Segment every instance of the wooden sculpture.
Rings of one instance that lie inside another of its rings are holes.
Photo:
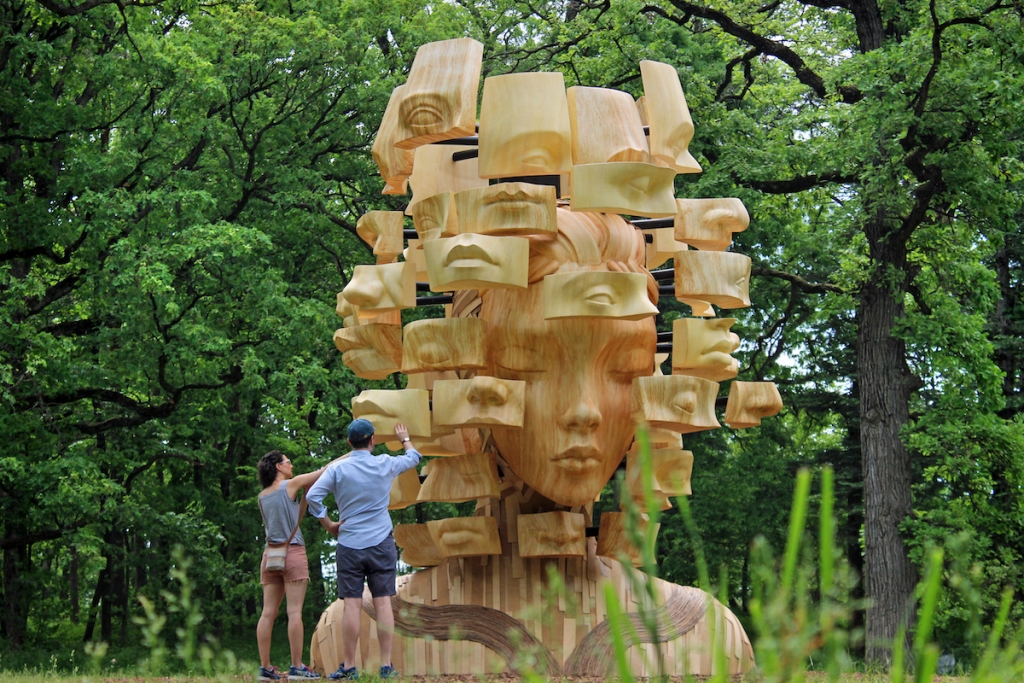
[[[678,375],[656,377],[639,377],[633,380],[633,414],[638,419],[642,419],[655,428],[667,429],[684,434],[721,427],[713,411],[719,387],[718,383],[701,378]]]
[[[492,517],[466,517],[429,521],[427,525],[434,543],[443,558],[460,558],[487,555],[501,555],[501,545],[497,528],[497,520]]]
[[[646,100],[644,96],[638,97],[635,102],[635,105],[642,124],[647,127],[649,122],[648,122],[646,110]],[[649,149],[649,143],[648,146]]]
[[[571,135],[564,79],[560,72],[545,73],[521,73],[487,77],[484,82],[480,119],[479,152],[479,172],[481,177],[490,178],[566,174],[572,166],[570,146]]]
[[[416,307],[416,292],[415,267],[411,264],[403,262],[371,266],[363,265],[355,266],[352,278],[343,290],[344,298],[359,308],[359,315],[376,314]]]
[[[403,251],[405,262],[412,264],[414,269],[416,282],[426,282],[428,278],[424,253],[419,240],[413,239],[408,239],[408,245]]]
[[[455,237],[428,241],[423,244],[431,291],[439,292],[471,289],[526,288],[529,265],[529,241],[524,237],[498,237],[464,233]]]
[[[419,492],[419,502],[462,502],[475,499],[497,497],[499,493],[496,460],[493,453],[474,454],[431,460],[425,469],[426,478]]]
[[[342,354],[342,362],[358,377],[365,379],[382,379],[400,370],[402,363],[402,327],[396,324],[371,324],[363,325],[336,330],[334,337],[335,346]]]
[[[681,434],[678,432],[664,429],[648,428],[648,445],[653,449],[682,449],[683,444]],[[634,453],[638,451],[639,447],[639,440],[634,440],[630,445],[628,453]]]
[[[748,288],[751,266],[750,257],[730,252],[694,251],[679,251],[675,257],[675,296],[680,299],[699,299],[727,309],[748,307],[750,303]]]
[[[731,384],[726,409],[725,422],[734,429],[747,428],[760,425],[762,418],[776,415],[783,407],[782,399],[774,382],[746,382],[736,381]]]
[[[625,513],[617,512],[602,512],[597,545],[596,555],[615,559],[626,558],[635,566],[639,566],[642,561],[640,549],[630,542],[626,529]],[[644,516],[638,516],[637,525],[640,535],[646,534],[649,522]],[[656,528],[660,527],[660,523]]]
[[[517,519],[519,551],[522,558],[535,557],[556,558],[586,557],[585,518],[583,514],[562,511],[533,514],[522,514]]]
[[[663,217],[675,214],[676,208],[673,192],[674,170],[645,163],[633,162],[577,164],[572,169],[572,184],[573,192],[570,205],[573,211],[607,212],[650,217]]]
[[[740,347],[739,336],[730,332],[731,326],[736,322],[736,318],[715,318],[707,319],[681,318],[673,321],[672,374],[687,375],[717,381],[721,381],[734,378],[738,372],[738,361],[730,355]]]
[[[658,315],[658,307],[647,297],[648,276],[640,273],[583,271],[548,275],[544,280],[544,317],[549,320],[568,318],[608,318],[624,320],[640,320]]]
[[[403,213],[396,211],[371,211],[359,218],[356,225],[357,235],[372,248],[379,264],[392,263],[402,252],[404,248],[403,229]]]
[[[692,472],[693,458],[692,452],[679,449],[656,449],[651,451],[651,465],[652,487],[655,498],[660,504],[659,510],[667,509],[672,506],[668,499],[673,496],[691,495],[690,480]],[[643,509],[645,502],[644,482],[639,452],[633,450],[627,454],[627,464],[625,482],[633,502]]]
[[[678,298],[679,301],[691,307],[691,315],[698,317],[714,317],[715,313],[714,309],[709,302],[686,298]]]
[[[384,194],[406,194],[408,181],[413,169],[414,154],[412,150],[400,149],[395,147],[399,106],[402,100],[403,85],[393,89],[372,148],[372,155],[385,182]]]
[[[675,239],[673,228],[661,228],[650,230],[653,240],[646,245],[646,266],[649,271],[657,268],[674,257],[676,252],[687,249],[687,245]]]
[[[466,447],[465,439],[461,429],[453,431],[451,435],[439,435],[431,440],[416,444],[418,450],[423,456],[440,457],[456,457],[462,455],[466,455],[471,450]]]
[[[488,183],[486,179],[479,178],[477,167],[477,157],[456,162],[452,159],[455,153],[476,150],[476,146],[448,145],[426,145],[416,149],[414,166],[409,182],[413,194],[404,214],[412,216],[416,206],[421,202],[444,192],[455,192],[476,187],[486,187]]]
[[[569,117],[572,134],[572,157],[574,165],[613,162],[640,162],[645,163],[649,161],[648,147],[643,130],[643,126],[633,98],[625,92],[610,89],[575,86],[567,90]]]
[[[664,374],[662,371],[662,364],[669,358],[670,354],[668,353],[655,353],[653,376],[663,376]]]
[[[703,251],[724,251],[731,245],[734,233],[745,231],[749,224],[749,215],[741,200],[734,198],[717,198],[713,199],[676,199],[677,210],[674,221],[674,234],[676,239]]]
[[[478,375],[472,379],[438,381],[434,383],[434,413],[440,425],[491,428],[496,426],[509,427],[522,427],[524,418],[525,382]]]
[[[407,378],[407,388],[414,389],[422,389],[432,393],[434,381],[444,379],[458,379],[458,374],[453,371],[428,371],[409,374]]]
[[[402,372],[409,374],[450,370],[483,369],[487,367],[487,322],[474,318],[458,318],[454,319],[428,319],[411,322],[404,328],[403,361]]]
[[[403,509],[418,502],[418,498],[421,488],[419,475],[414,467],[402,473],[392,481],[392,485],[388,509],[393,510]]]
[[[418,49],[401,95],[397,120],[396,146],[403,149],[412,149],[431,142],[475,134],[477,93],[479,85],[483,47],[481,43],[468,37],[424,44]]]
[[[410,437],[430,437],[430,421],[429,398],[427,391],[414,389],[402,390],[363,390],[352,402],[352,410],[353,418],[363,418],[373,423],[376,433],[387,434],[393,433],[395,425],[400,422],[407,426]]]
[[[520,182],[498,183],[485,188],[475,188],[458,192],[455,196],[460,232],[490,235],[506,235],[553,234],[557,231],[555,214],[556,194],[554,187]]]
[[[453,192],[445,191],[419,201],[411,207],[411,213],[415,229],[419,238],[418,244],[427,240],[454,236],[459,233],[459,225],[456,208],[452,200]]]
[[[688,145],[694,134],[694,127],[677,72],[671,65],[642,59],[640,66],[644,90],[644,103],[650,134],[649,138],[650,152],[654,163],[663,164],[680,173],[700,173],[702,168],[688,151]]]
[[[441,563],[443,559],[434,543],[426,524],[399,524],[394,527],[394,537],[396,545],[402,549],[401,556],[402,561],[413,567],[428,567],[435,566]]]

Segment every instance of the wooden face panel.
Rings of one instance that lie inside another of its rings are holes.
[[[499,487],[495,455],[490,452],[431,460],[426,467],[426,478],[419,492],[419,502],[462,502],[483,498],[499,497]]]
[[[435,545],[443,558],[454,558],[501,554],[501,546],[496,517],[474,517],[452,518],[426,522]]]
[[[397,310],[389,312],[369,311],[364,312],[345,298],[343,292],[338,292],[337,297],[336,313],[343,318],[343,327],[348,328],[371,324],[394,325],[401,326],[401,313]]]
[[[363,390],[352,402],[352,410],[353,418],[364,418],[372,423],[379,441],[383,441],[394,432],[395,425],[400,422],[406,426],[411,437],[430,437],[430,421],[429,398],[427,391],[414,389],[402,390]]]
[[[414,154],[412,150],[406,150],[395,147],[397,136],[397,122],[399,106],[402,100],[402,91],[405,86],[398,86],[393,90],[372,147],[372,155],[386,184],[383,194],[405,194],[407,181],[413,170]]]
[[[750,257],[731,252],[691,251],[681,251],[675,255],[675,296],[680,299],[699,299],[727,309],[750,307],[750,301],[748,292],[751,264]]]
[[[674,170],[645,163],[620,162],[575,165],[572,171],[572,195],[570,203],[572,211],[589,211],[615,213],[651,217],[662,217],[674,215],[676,210],[673,181],[676,174]]]
[[[655,428],[667,429],[681,433],[691,433],[720,427],[714,412],[714,407],[719,387],[718,383],[700,378],[677,375],[656,377],[640,377],[633,381],[633,412],[637,419],[643,419]]]
[[[648,428],[648,440],[649,446],[653,449],[682,449],[683,443],[681,434],[675,431],[660,429]],[[629,448],[628,453],[637,453],[639,446],[639,442],[634,439]]]
[[[677,210],[674,221],[674,234],[676,239],[703,251],[724,251],[731,245],[734,233],[745,231],[749,224],[749,215],[741,200],[737,198],[714,198],[710,199],[676,199]]]
[[[407,378],[407,388],[414,389],[423,389],[432,392],[434,382],[443,379],[458,379],[458,374],[454,371],[439,371],[437,372],[424,372],[409,374]]]
[[[686,244],[676,240],[674,236],[674,228],[659,228],[644,232],[652,235],[653,241],[646,245],[646,267],[650,270],[657,268],[670,259],[674,258],[675,252],[688,249]]]
[[[368,324],[336,330],[334,334],[334,342],[337,348],[342,354],[342,362],[358,377],[365,379],[382,379],[400,368],[402,360],[401,339],[401,325]]]
[[[522,427],[524,418],[525,382],[479,375],[471,379],[461,380],[447,380],[435,382],[433,397],[435,415],[440,424],[464,427]]]
[[[372,211],[358,218],[356,229],[358,236],[372,248],[375,255],[386,263],[392,261],[404,250],[403,225],[403,213],[395,211]]]
[[[679,449],[652,449],[651,454],[651,469],[653,489],[664,496],[691,495],[690,479],[692,474],[693,458],[692,452]],[[636,504],[642,505],[644,500],[642,469],[639,451],[632,451],[627,456],[626,482],[628,490]]]
[[[457,214],[452,200],[453,194],[449,191],[445,191],[417,202],[411,209],[414,226],[421,241],[457,235],[459,231]]]
[[[396,545],[402,549],[401,557],[402,561],[411,566],[418,567],[429,567],[441,564],[442,558],[434,543],[426,524],[399,524],[394,526],[394,537]]]
[[[487,326],[484,320],[468,318],[455,318],[420,320],[408,323],[404,329],[403,360],[402,372],[410,374],[423,372],[468,369],[482,369],[487,367]]]
[[[536,514],[525,514],[517,516],[518,543],[520,557],[586,557],[585,519],[583,514],[560,511]]]
[[[394,510],[403,509],[416,503],[421,487],[418,471],[412,467],[393,479],[391,489],[388,510]]]
[[[695,130],[677,72],[671,65],[642,59],[640,66],[644,90],[644,102],[649,128],[649,142],[651,155],[655,163],[666,165],[681,173],[699,173],[703,169],[688,151],[688,146]]]
[[[649,300],[647,292],[648,278],[645,274],[635,273],[594,271],[579,271],[552,274],[545,277],[543,283],[544,309],[545,318],[549,320],[564,318],[609,318],[625,320],[640,320],[658,315],[657,306]]]
[[[455,430],[452,434],[439,436],[431,441],[420,444],[416,444],[417,449],[423,456],[440,457],[455,457],[467,454],[469,451],[466,446],[464,437],[461,430]]]
[[[476,187],[485,187],[489,183],[478,175],[478,159],[474,158],[455,162],[452,157],[455,152],[478,149],[474,146],[444,145],[426,145],[416,149],[413,172],[409,179],[413,195],[405,211],[406,215],[412,216],[416,206],[421,202],[444,192],[455,192]]]
[[[735,429],[759,426],[762,418],[776,415],[783,407],[782,399],[774,382],[744,382],[736,381],[731,384],[726,410],[725,421],[731,427]]]
[[[515,474],[547,498],[566,506],[582,505],[592,501],[612,475],[632,438],[633,426],[630,415],[633,378],[650,374],[653,366],[656,333],[653,319],[631,321],[597,318],[544,319],[541,287],[533,286],[524,292],[505,290],[490,292],[484,298],[480,316],[491,324],[489,375],[526,382],[523,429],[493,426],[491,432],[498,449]]]
[[[632,96],[622,91],[602,88],[576,86],[568,89],[567,94],[570,124],[572,133],[572,156],[574,164],[588,164],[612,162],[649,162],[649,154],[641,120]]]
[[[431,291],[439,292],[463,289],[486,289],[527,288],[529,261],[529,240],[521,237],[498,237],[470,234],[461,234],[456,237],[429,241],[423,244]]]
[[[602,512],[600,519],[600,524],[596,555],[603,557],[608,557],[617,560],[624,556],[635,566],[639,566],[641,562],[640,550],[629,542],[625,526],[625,514],[618,512]],[[638,522],[641,534],[645,534],[649,522],[641,518]],[[660,523],[656,528],[655,534],[660,527]]]
[[[416,307],[415,267],[411,264],[403,262],[399,263],[376,265],[355,265],[353,276],[343,291],[345,299],[358,307],[360,316],[367,314],[372,315]]]
[[[418,50],[406,82],[401,93],[397,121],[396,144],[399,148],[410,149],[436,141],[475,134],[476,98],[480,76],[483,45],[469,37],[423,44]]]
[[[484,82],[480,121],[479,148],[479,169],[481,177],[488,178],[561,174],[571,169],[570,126],[564,79],[560,72],[544,73],[521,73],[487,77]]]
[[[736,322],[736,318],[714,318],[706,319],[682,318],[673,321],[673,333],[672,362],[673,374],[688,375],[718,381],[730,379],[738,374],[738,361],[730,355],[740,347],[740,338],[728,330]]]
[[[460,232],[493,235],[507,235],[552,234],[557,231],[556,216],[556,193],[554,187],[518,182],[507,182],[458,192],[455,196]]]

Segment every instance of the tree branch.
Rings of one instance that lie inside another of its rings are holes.
[[[845,291],[842,288],[836,285],[829,283],[812,283],[797,275],[769,268],[751,268],[751,276],[771,277],[784,280],[789,282],[801,291],[807,293],[841,293]]]

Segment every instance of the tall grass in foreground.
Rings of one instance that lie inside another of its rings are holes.
[[[804,541],[810,504],[811,472],[803,468],[797,476],[785,551],[778,559],[762,540],[754,543],[751,559],[752,593],[748,603],[754,627],[753,638],[757,667],[747,678],[768,683],[799,683],[807,679],[809,667],[820,671],[815,680],[839,681],[853,666],[848,649],[864,635],[850,628],[854,611],[864,606],[852,603],[848,596],[854,580],[835,542],[833,471],[828,467],[822,470],[816,561]],[[973,588],[970,577],[945,575],[942,550],[931,550],[925,574],[917,589],[917,619],[910,652],[904,651],[905,633],[898,633],[892,645],[892,666],[887,679],[893,683],[933,681],[940,651],[932,636],[935,614],[944,581],[953,586]],[[1008,624],[1014,589],[1006,587],[995,621],[989,626],[986,644],[964,680],[974,683],[1010,683],[1024,680],[1024,658],[1021,651],[1024,634],[1021,624]],[[639,456],[648,524],[642,524],[640,511],[625,490],[621,498],[626,514],[626,527],[632,543],[641,550],[643,573],[657,576],[654,554],[657,525],[660,515],[654,493],[650,449],[646,430],[638,430]],[[628,646],[640,643],[614,591],[606,585],[606,599],[618,677],[627,683],[633,680],[627,655]],[[658,631],[655,590],[625,558],[621,559],[634,591],[648,598],[640,607],[641,622],[652,636]],[[678,497],[677,502],[693,546],[700,585],[709,595],[714,593],[700,538],[686,497]],[[716,670],[710,682],[728,681],[724,639],[715,634],[715,619],[710,619],[712,655]],[[719,578],[718,599],[728,605],[727,574],[723,571]],[[661,653],[658,649],[655,671],[664,671]],[[980,621],[980,613],[971,616]]]

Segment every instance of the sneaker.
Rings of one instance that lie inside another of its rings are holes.
[[[320,674],[316,673],[311,670],[304,664],[300,664],[300,666],[291,666],[288,673],[288,679],[317,679],[321,678]]]
[[[399,677],[399,673],[396,671],[392,665],[386,665],[381,667],[380,672],[380,679],[384,680],[391,679],[396,679]]]
[[[260,667],[258,670],[257,681],[265,682],[270,681],[280,681],[281,677],[274,669],[273,667],[268,668]]]
[[[346,668],[343,661],[336,672],[329,674],[327,678],[331,680],[358,680],[359,675],[356,667]]]

